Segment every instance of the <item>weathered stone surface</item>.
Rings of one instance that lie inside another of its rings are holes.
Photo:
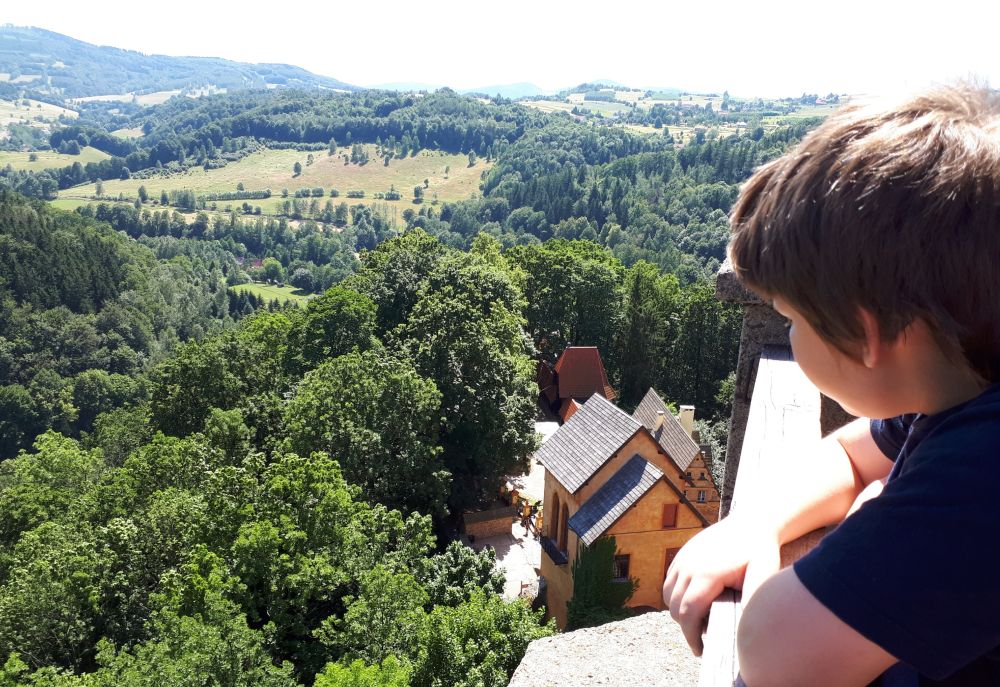
[[[653,612],[594,628],[583,629],[532,642],[508,687],[586,687],[599,685],[605,687],[687,687],[697,685],[701,660],[692,655],[678,626],[666,612]]]
[[[720,300],[742,305],[751,304],[763,304],[764,302],[760,297],[748,289],[737,279],[728,257],[719,268],[716,281],[716,297]]]

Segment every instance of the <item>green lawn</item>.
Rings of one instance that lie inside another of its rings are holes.
[[[415,156],[391,160],[387,167],[375,155],[375,145],[365,145],[371,159],[366,165],[345,164],[341,154],[349,153],[349,149],[339,149],[337,155],[330,157],[325,150],[313,152],[314,163],[307,166],[307,153],[293,150],[267,150],[255,153],[219,169],[205,170],[196,168],[172,176],[147,179],[109,180],[103,182],[105,196],[117,196],[121,193],[130,198],[137,197],[139,186],[145,186],[151,198],[158,198],[162,191],[192,190],[199,195],[215,192],[233,192],[241,182],[247,191],[272,189],[271,199],[246,201],[253,205],[259,205],[266,214],[277,214],[282,201],[281,190],[287,188],[290,200],[296,189],[320,187],[324,188],[324,198],[319,199],[321,206],[328,200],[330,188],[336,188],[341,194],[334,202],[370,203],[376,192],[386,192],[393,186],[404,195],[400,201],[385,201],[399,210],[413,206],[412,189],[427,179],[430,185],[424,190],[426,203],[432,201],[436,192],[438,201],[455,201],[468,198],[479,192],[480,175],[493,165],[481,159],[472,167],[468,167],[468,157],[423,150]],[[95,194],[95,184],[85,184],[60,191],[60,199],[81,202]],[[365,200],[346,198],[348,190],[364,190]],[[244,201],[217,201],[220,211],[228,204],[237,209]],[[298,176],[293,176],[294,162],[301,162],[303,172]]]
[[[310,297],[299,290],[289,286],[280,287],[272,285],[256,283],[231,286],[229,289],[237,293],[244,292],[250,292],[257,296],[261,297],[266,301],[276,300],[281,301],[291,301],[301,306],[307,301]]]
[[[73,155],[63,154],[52,151],[40,151],[33,153],[14,151],[0,151],[0,168],[9,164],[17,170],[39,171],[44,169],[65,167],[71,165],[75,162],[79,162],[84,165],[90,162],[97,162],[110,158],[107,153],[88,146],[81,149],[80,155]],[[31,155],[37,155],[37,160],[33,161],[29,159]]]

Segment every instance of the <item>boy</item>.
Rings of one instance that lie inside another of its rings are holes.
[[[730,257],[738,277],[786,316],[795,360],[818,388],[860,419],[831,434],[787,471],[800,481],[783,495],[734,514],[693,538],[672,563],[664,585],[664,600],[697,655],[709,606],[724,587],[743,588],[744,608],[736,640],[742,676],[749,687],[793,685],[1000,685],[1000,384],[1000,255],[1000,105],[997,95],[968,85],[936,89],[891,107],[848,107],[824,122],[793,151],[760,169],[744,187],[733,211]],[[778,571],[780,544],[834,522],[840,525],[793,567]]]

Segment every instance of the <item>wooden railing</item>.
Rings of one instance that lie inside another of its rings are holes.
[[[736,512],[753,497],[768,494],[779,499],[781,487],[792,488],[790,477],[771,465],[789,450],[816,440],[821,434],[821,396],[792,359],[789,349],[785,347],[765,346],[761,352],[752,394],[729,514]],[[736,647],[736,634],[741,612],[740,593],[733,590],[728,590],[712,605],[706,636],[698,687],[730,687],[741,684]],[[818,530],[784,546],[782,550],[782,566],[789,565],[815,546],[824,533]]]

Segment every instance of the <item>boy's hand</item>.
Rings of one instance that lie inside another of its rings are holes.
[[[744,604],[761,583],[780,569],[780,547],[775,534],[761,534],[761,528],[753,526],[733,515],[699,533],[678,552],[667,573],[663,589],[663,598],[674,620],[678,622],[694,655],[700,656],[703,648],[702,638],[711,604],[727,587],[742,590]]]

